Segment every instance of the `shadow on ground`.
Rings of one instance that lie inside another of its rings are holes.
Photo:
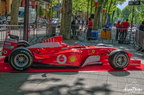
[[[114,76],[121,77],[127,76],[131,74],[130,73],[129,71],[108,71],[108,73]]]
[[[2,95],[9,95],[11,92],[11,95],[97,95],[98,93],[102,93],[105,95],[111,95],[112,90],[110,90],[110,85],[104,83],[104,84],[99,86],[95,85],[96,86],[85,87],[87,86],[84,81],[87,79],[81,78],[77,78],[72,85],[70,85],[67,83],[63,82],[63,78],[60,78],[52,77],[51,74],[53,75],[53,73],[46,73],[42,74],[36,73],[14,73],[12,74],[7,74],[3,76],[1,76],[0,83],[0,84],[2,88],[0,89],[0,93],[2,93]],[[70,73],[65,73],[63,74],[60,75],[67,75],[66,76]],[[58,77],[59,75],[60,74],[57,74]],[[56,73],[54,74],[56,75]],[[73,74],[75,74],[74,72]],[[71,73],[72,75],[72,72]]]

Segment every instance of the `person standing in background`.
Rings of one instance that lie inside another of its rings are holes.
[[[141,22],[143,23],[139,26],[139,30],[144,31],[144,21]]]
[[[120,30],[121,26],[122,28],[121,21],[118,21],[116,24],[116,35],[115,39],[118,40],[119,38]]]
[[[79,29],[83,30],[84,21],[85,20],[81,19],[79,25],[80,23],[80,28]]]
[[[73,19],[73,21],[71,23],[72,34],[72,38],[74,38],[76,34],[76,19]]]
[[[123,33],[123,37],[121,37],[125,40],[126,40],[128,29],[130,25],[128,21],[128,19],[126,19],[126,21],[122,23],[123,28],[123,32],[121,33]]]
[[[87,38],[87,40],[90,40],[91,34],[93,23],[91,19],[92,18],[89,18],[88,25]]]

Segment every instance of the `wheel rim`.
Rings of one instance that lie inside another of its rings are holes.
[[[28,57],[24,54],[20,54],[16,55],[16,57],[14,58],[14,62],[16,66],[21,67],[25,67],[28,63],[29,62]]]
[[[117,56],[117,60],[116,61],[117,65],[121,67],[121,66],[125,66],[127,64],[128,60],[126,56],[122,54]]]

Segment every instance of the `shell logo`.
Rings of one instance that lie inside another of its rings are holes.
[[[95,50],[92,50],[92,54],[96,53],[95,52]]]
[[[70,56],[69,60],[72,62],[75,62],[76,60],[76,56]]]

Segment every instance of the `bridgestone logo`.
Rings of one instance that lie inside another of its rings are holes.
[[[21,51],[21,53],[24,53],[28,55],[30,59],[32,59],[31,55],[27,52],[25,51]]]

